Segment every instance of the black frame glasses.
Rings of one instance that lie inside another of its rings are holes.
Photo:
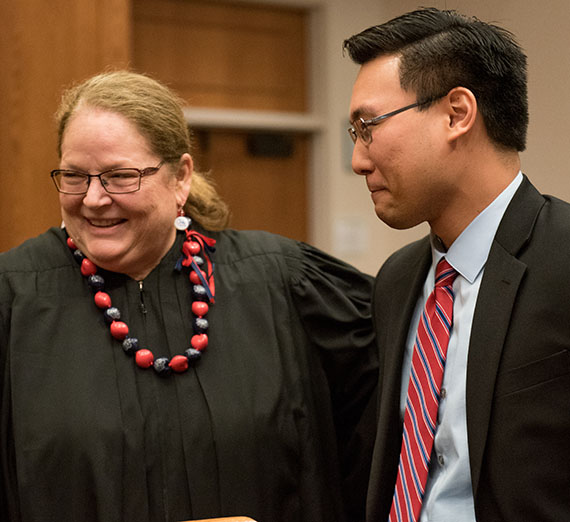
[[[50,175],[59,193],[73,195],[82,195],[87,194],[92,178],[98,178],[105,191],[111,194],[124,194],[136,192],[141,189],[141,177],[152,175],[159,171],[165,162],[161,161],[159,165],[155,167],[148,167],[143,169],[133,168],[116,168],[107,170],[97,174],[90,174],[79,171],[64,169],[56,169],[51,171]]]
[[[356,144],[357,139],[360,138],[365,145],[369,145],[372,141],[372,134],[369,127],[379,124],[382,121],[388,118],[403,112],[432,102],[446,95],[447,94],[442,94],[423,101],[417,101],[414,103],[379,116],[368,119],[358,118],[351,122],[351,126],[347,130],[354,144]]]

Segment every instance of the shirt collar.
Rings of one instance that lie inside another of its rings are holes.
[[[520,170],[514,179],[491,204],[486,207],[463,231],[445,253],[441,240],[435,236],[431,236],[432,254],[432,259],[435,267],[444,255],[450,265],[469,282],[473,283],[485,265],[492,243],[501,220],[511,200],[521,183],[523,178]]]

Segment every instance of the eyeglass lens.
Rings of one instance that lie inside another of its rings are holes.
[[[368,144],[370,141],[371,136],[370,131],[367,125],[362,118],[359,118],[354,121],[352,125],[348,130],[350,137],[355,144],[359,137],[363,143]]]
[[[139,189],[140,179],[141,174],[137,169],[118,169],[111,172],[95,175],[88,175],[83,173],[71,171],[56,171],[53,176],[57,186],[60,191],[72,194],[81,194],[87,192],[92,177],[98,177],[105,190],[111,193],[123,193],[135,191]]]

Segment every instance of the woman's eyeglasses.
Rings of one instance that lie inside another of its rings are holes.
[[[78,171],[61,169],[51,170],[51,176],[58,191],[63,194],[80,195],[87,193],[92,178],[98,178],[105,191],[112,194],[123,194],[139,191],[141,184],[141,178],[155,173],[163,166],[164,160],[157,166],[143,169],[131,168],[116,168],[105,171],[98,174],[89,174]]]

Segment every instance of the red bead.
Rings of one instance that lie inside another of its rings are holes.
[[[73,250],[76,250],[77,248],[77,247],[74,241],[71,237],[68,237],[66,242],[67,242],[68,247]]]
[[[194,284],[202,284],[202,281],[196,271],[192,270],[189,277],[191,282]],[[205,280],[206,276],[206,275],[204,271],[200,271]]]
[[[184,254],[188,257],[195,255],[199,253],[201,249],[201,247],[199,243],[194,241],[186,241],[183,245],[183,250]]]
[[[97,291],[94,296],[95,304],[96,304],[98,308],[105,309],[111,307],[111,300],[110,296],[106,293],[101,291]]]
[[[205,334],[197,334],[192,337],[191,342],[192,347],[200,351],[204,350],[207,347],[208,343],[208,336]]]
[[[95,264],[85,257],[82,261],[81,266],[81,271],[82,275],[86,277],[92,275],[93,275],[97,272],[97,268]]]
[[[194,301],[191,308],[194,315],[201,317],[205,316],[208,312],[209,308],[209,306],[206,302],[198,301]]]
[[[124,340],[128,334],[129,330],[127,325],[121,321],[113,321],[110,325],[110,331],[112,336],[116,339],[120,341]]]
[[[152,365],[154,361],[154,357],[151,351],[147,349],[141,349],[136,352],[135,356],[135,360],[137,365],[142,368],[148,368]]]
[[[187,357],[183,355],[177,355],[171,358],[169,365],[173,371],[180,373],[185,371],[188,367],[188,362],[189,362]]]

